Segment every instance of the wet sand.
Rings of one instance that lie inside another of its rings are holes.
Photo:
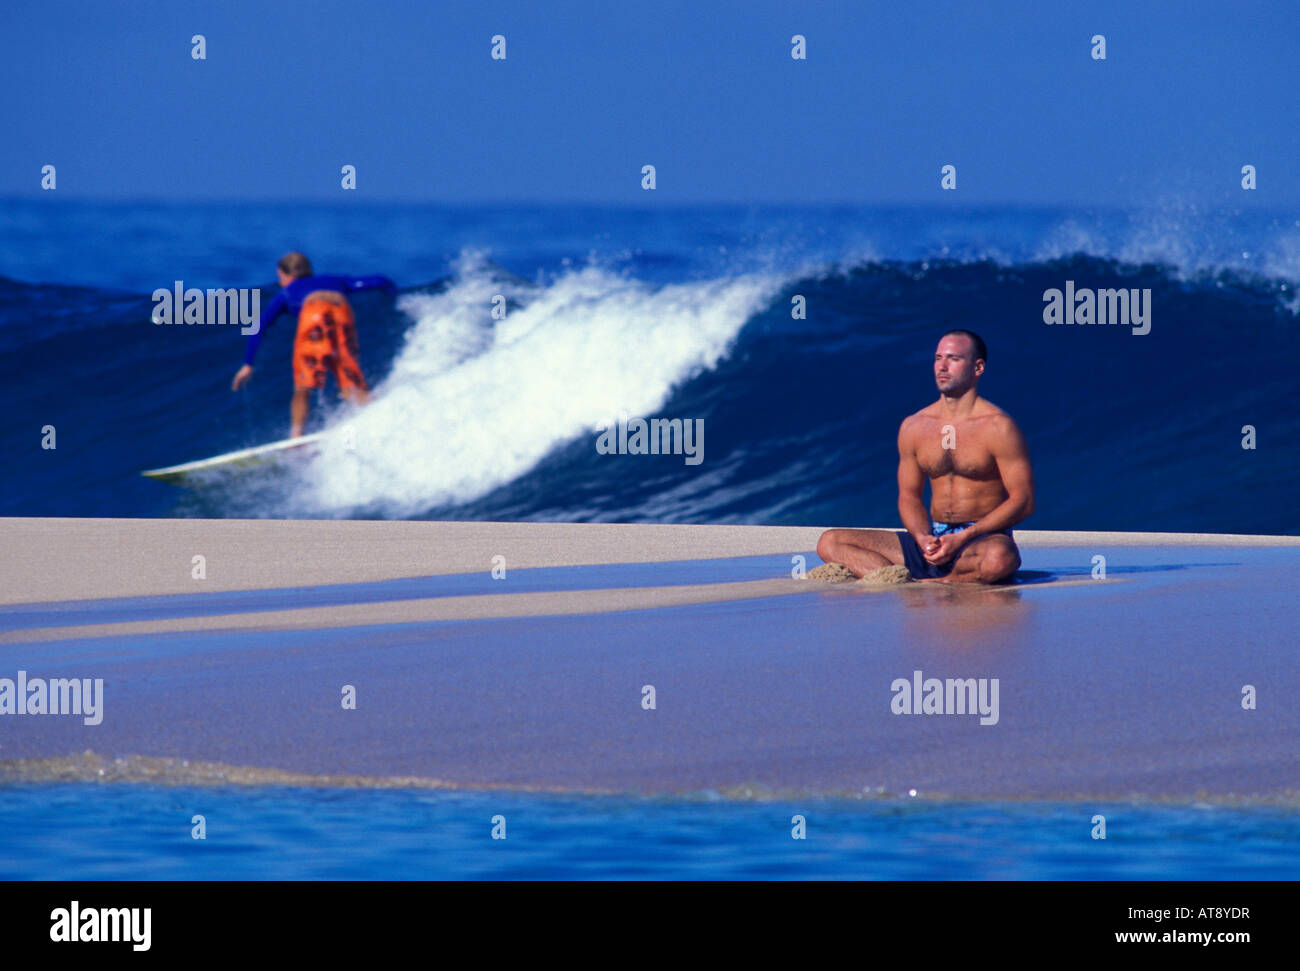
[[[1020,586],[999,591],[910,582],[891,589],[789,579],[793,555],[812,569],[818,529],[617,525],[0,519],[0,676],[103,678],[104,720],[94,727],[67,716],[0,715],[0,779],[25,758],[25,778],[58,777],[134,755],[157,782],[172,759],[226,766],[250,785],[303,778],[425,780],[426,784],[677,793],[709,789],[999,798],[1292,799],[1299,795],[1300,665],[1295,658],[1297,538],[1016,532],[1025,557]],[[997,723],[966,714],[894,714],[897,683],[922,678],[999,680]],[[206,556],[208,581],[190,579],[193,554]],[[507,579],[488,578],[496,554],[506,557]],[[356,689],[355,711],[339,704],[345,684]],[[1106,557],[1107,579],[1091,579],[1097,555]],[[313,589],[327,592],[330,603],[305,607]],[[1246,685],[1255,690],[1256,708],[1241,707]],[[89,749],[103,759],[67,759]]]

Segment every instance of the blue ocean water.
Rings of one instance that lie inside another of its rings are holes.
[[[243,789],[70,784],[0,787],[0,879],[854,879],[1296,879],[1300,872],[1294,848],[1300,840],[1300,816],[1291,809],[1023,803],[934,803],[830,800],[733,802],[703,793],[690,800],[651,800],[626,797],[383,790]],[[1106,815],[1106,839],[1093,839],[1095,813]],[[206,839],[192,838],[194,815],[203,815]],[[795,815],[803,816],[806,839],[792,838]],[[492,839],[496,816],[504,817],[505,839]]]
[[[1300,309],[1300,212],[1149,210],[758,207],[622,210],[574,206],[142,205],[42,201],[9,201],[0,210],[0,345],[10,366],[0,444],[5,450],[0,515],[249,516],[880,525],[895,522],[894,449],[898,421],[936,396],[929,363],[938,334],[958,325],[981,331],[990,349],[981,392],[1019,420],[1035,463],[1039,508],[1027,528],[1300,533],[1288,445],[1300,432],[1286,356]],[[356,461],[340,461],[337,449],[289,468],[189,491],[140,478],[139,472],[285,437],[294,323],[283,318],[264,340],[253,382],[238,394],[229,389],[244,350],[237,327],[154,326],[150,294],[158,287],[260,287],[270,300],[275,259],[290,247],[305,250],[321,271],[389,274],[402,293],[356,297],[362,360],[377,401],[354,414],[327,393],[319,397],[310,428],[352,429]],[[1071,281],[1078,287],[1151,289],[1152,330],[1043,324],[1043,293]],[[704,420],[704,461],[687,465],[680,456],[612,457],[596,453],[597,428],[618,415]],[[40,447],[48,425],[57,431],[57,449]],[[1246,425],[1255,428],[1257,448],[1241,448]],[[506,318],[491,317],[495,296],[505,297]],[[792,318],[792,301],[806,299],[807,318]]]

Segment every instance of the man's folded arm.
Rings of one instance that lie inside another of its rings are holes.
[[[1026,442],[1020,430],[1010,418],[1005,417],[990,445],[1007,498],[1000,504],[964,532],[973,538],[1009,528],[1032,514],[1035,508],[1033,475]]]
[[[924,473],[916,459],[915,450],[906,429],[906,420],[900,428],[898,443],[900,459],[898,471],[898,485],[899,491],[898,506],[900,519],[905,530],[920,544],[926,538],[932,535],[932,523],[923,501]]]

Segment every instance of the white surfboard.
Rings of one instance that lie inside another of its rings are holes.
[[[213,471],[234,472],[274,463],[286,453],[301,450],[312,452],[324,433],[318,432],[312,434],[236,451],[205,459],[164,468],[142,471],[142,475],[156,480],[179,484]]]

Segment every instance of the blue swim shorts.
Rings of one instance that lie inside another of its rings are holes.
[[[952,558],[942,565],[936,565],[929,562],[924,558],[921,548],[907,531],[899,533],[899,540],[905,563],[913,579],[931,579],[949,576],[961,552],[961,547]],[[932,532],[937,538],[949,533],[957,533],[972,526],[974,522],[958,523],[946,523],[932,522]],[[1014,547],[1013,531],[1009,528],[995,532],[1004,534],[1011,538]]]

